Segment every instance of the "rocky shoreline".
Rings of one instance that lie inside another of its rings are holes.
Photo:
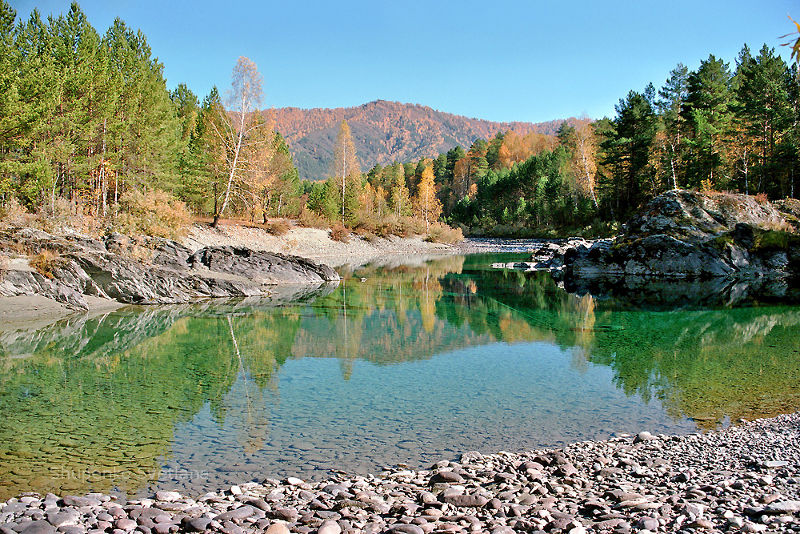
[[[487,532],[498,534],[517,532],[571,533],[684,532],[800,532],[800,413],[749,422],[715,432],[685,436],[654,436],[647,432],[596,442],[581,442],[559,449],[485,455],[473,451],[463,454],[459,462],[439,461],[428,470],[410,470],[401,465],[376,475],[361,476],[337,475],[324,482],[308,482],[294,478],[247,483],[194,498],[171,491],[158,491],[154,498],[132,500],[106,495],[67,496],[24,494],[0,504],[0,533],[5,534],[65,534],[205,532],[285,534],[289,532],[331,534],[354,532],[388,532],[409,534]]]
[[[0,270],[0,297],[30,296],[35,295],[46,297],[76,310],[90,309],[87,296],[129,304],[167,304],[186,303],[209,298],[271,296],[276,286],[291,285],[320,287],[339,280],[339,274],[330,267],[302,257],[255,250],[240,246],[207,246],[194,251],[175,241],[161,238],[126,236],[114,233],[98,240],[78,235],[57,236],[28,227],[0,234],[0,252],[19,249],[26,253]]]

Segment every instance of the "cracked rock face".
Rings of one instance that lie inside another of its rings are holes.
[[[44,249],[56,251],[59,256],[48,276],[30,269],[19,269],[6,271],[0,282],[0,296],[32,295],[37,294],[53,299],[75,309],[87,309],[86,295],[112,299],[123,303],[142,304],[166,304],[185,303],[205,298],[267,296],[278,286],[294,285],[319,286],[340,280],[338,274],[330,267],[299,257],[256,251],[238,247],[207,247],[194,253],[179,243],[164,239],[144,238],[138,243],[125,236],[113,234],[101,241],[84,238],[54,236],[38,230],[23,229],[2,237],[4,242],[16,243],[34,253]]]

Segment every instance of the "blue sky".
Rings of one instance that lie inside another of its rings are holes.
[[[597,118],[614,113],[614,105],[631,89],[641,90],[650,80],[658,87],[678,61],[694,69],[710,52],[731,62],[745,42],[757,50],[765,42],[788,59],[788,50],[778,44],[793,27],[786,15],[800,20],[800,0],[639,0],[615,1],[583,0],[473,1],[445,2],[409,0],[390,2],[379,0],[356,1],[266,0],[215,2],[204,0],[85,0],[79,3],[91,22],[102,34],[117,15],[131,26],[143,30],[156,56],[163,62],[170,88],[183,81],[202,98],[214,84],[223,89],[229,85],[231,69],[241,54],[254,60],[264,77],[265,106],[330,107],[353,106],[377,99],[419,103],[447,112],[500,121],[542,121],[584,114]],[[20,16],[26,17],[35,6],[44,15],[67,12],[67,0],[10,0]]]

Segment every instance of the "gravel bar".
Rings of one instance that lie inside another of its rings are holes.
[[[153,498],[132,500],[96,493],[79,496],[24,494],[0,504],[0,534],[65,534],[207,532],[242,534],[252,532],[338,534],[352,532],[413,534],[487,532],[502,534],[516,532],[581,533],[726,532],[800,532],[800,413],[742,423],[720,431],[684,436],[651,435],[647,432],[596,442],[579,442],[560,449],[484,455],[477,452],[464,452],[459,462],[440,461],[427,470],[410,470],[401,465],[369,476],[335,475],[328,481],[312,483],[295,478],[246,483],[193,499],[172,491],[158,491]]]

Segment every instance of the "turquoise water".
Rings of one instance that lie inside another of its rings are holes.
[[[348,276],[344,283],[297,302],[275,307],[256,300],[164,307],[129,307],[103,316],[71,318],[45,328],[0,332],[0,498],[25,491],[148,493],[156,488],[178,488],[194,494],[253,479],[291,475],[319,479],[334,469],[365,473],[401,463],[417,468],[468,450],[519,450],[642,430],[681,433],[717,427],[732,420],[795,411],[800,405],[800,306],[754,303],[740,307],[650,308],[614,300],[566,294],[546,274],[493,270],[490,264],[522,256],[474,255],[392,267],[365,267]]]

